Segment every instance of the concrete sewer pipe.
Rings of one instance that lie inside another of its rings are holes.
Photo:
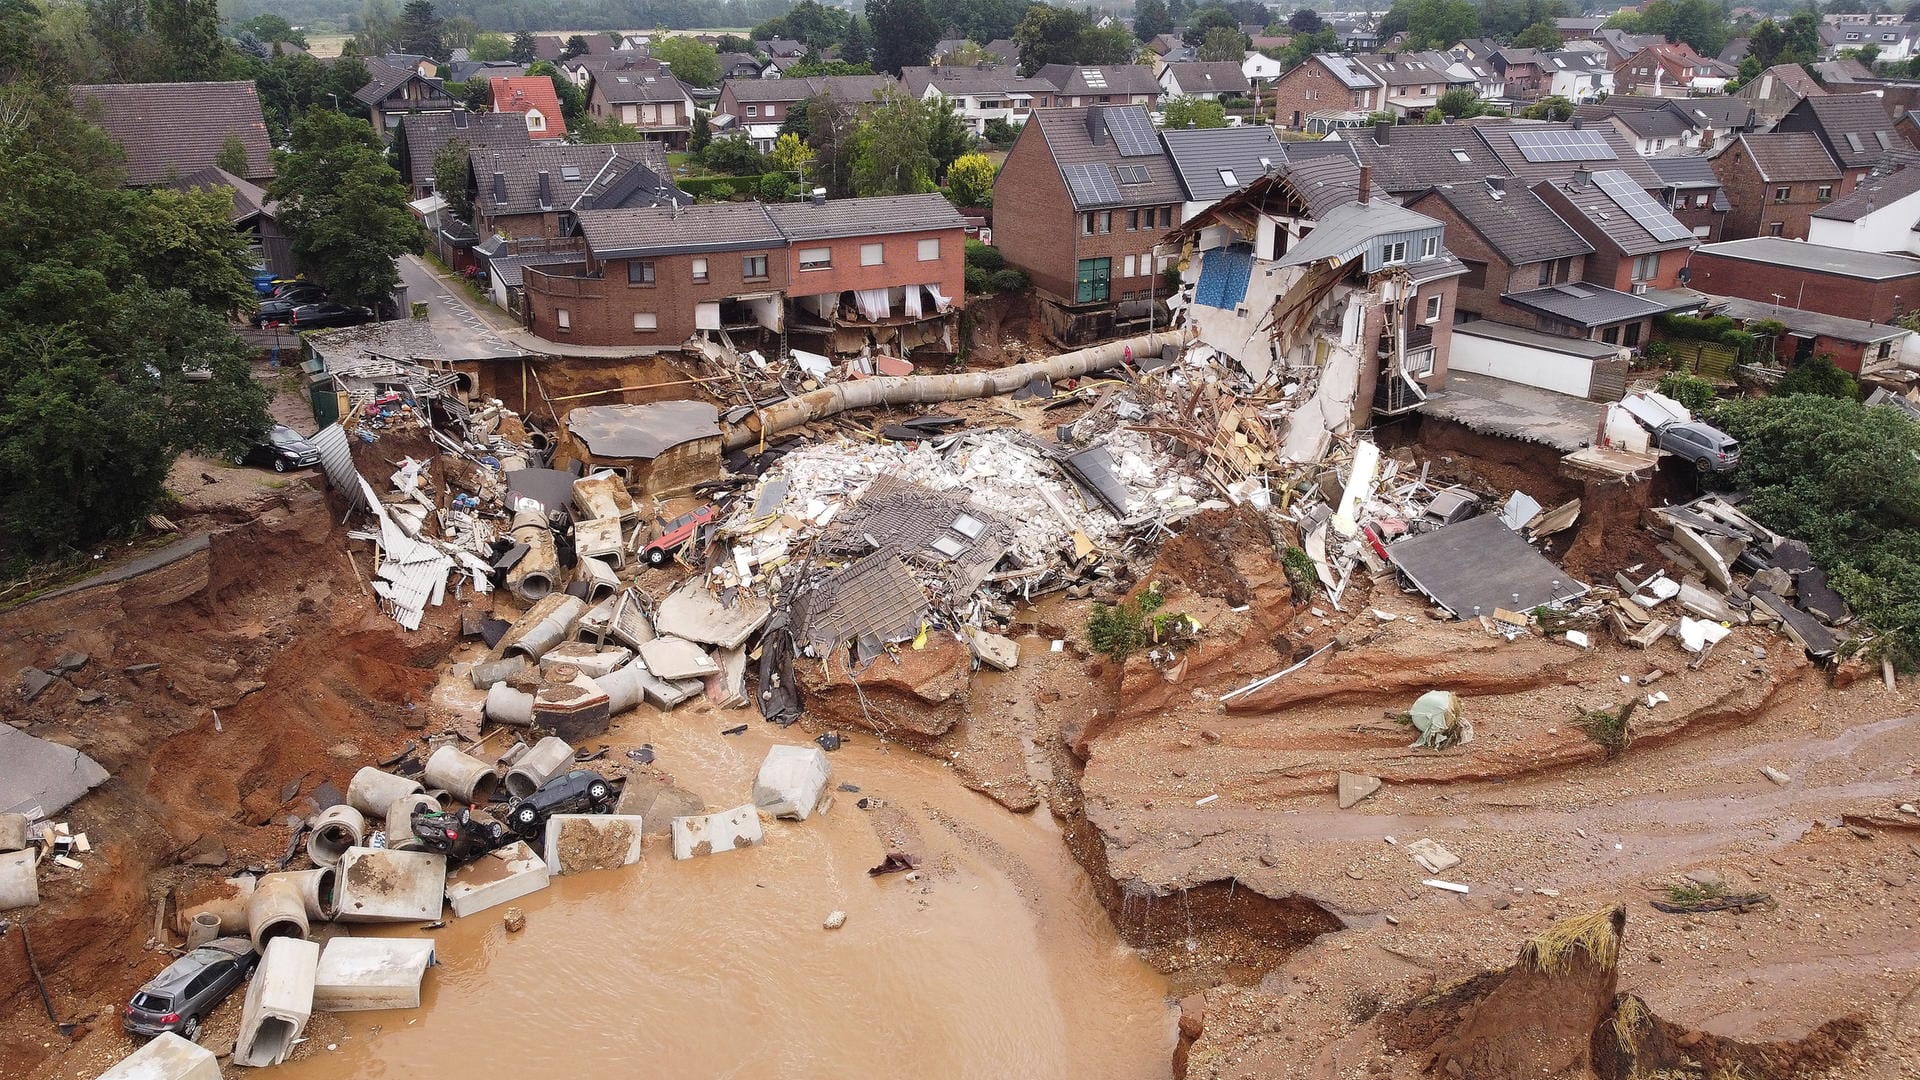
[[[550,595],[559,587],[561,575],[556,545],[545,515],[531,511],[521,511],[514,515],[511,534],[513,541],[527,545],[527,553],[508,571],[505,584],[515,595],[527,602],[535,602]]]
[[[439,747],[429,758],[422,776],[431,787],[445,789],[463,804],[482,804],[487,803],[500,780],[491,765],[465,754],[450,744]]]
[[[317,815],[311,822],[307,845],[308,854],[317,866],[336,866],[348,848],[362,845],[367,833],[365,816],[351,805],[340,804],[331,807]]]
[[[722,446],[728,450],[743,449],[784,430],[853,409],[966,400],[1010,394],[1039,376],[1056,381],[1109,370],[1131,358],[1155,357],[1168,344],[1179,350],[1185,339],[1182,332],[1170,331],[1111,342],[1037,361],[994,370],[953,374],[871,378],[841,382],[782,401],[756,412],[726,433]]]
[[[350,783],[347,793],[348,803],[366,817],[381,819],[394,801],[404,795],[419,793],[424,789],[420,782],[388,773],[369,766],[357,771]]]
[[[299,888],[282,873],[261,877],[246,907],[248,934],[256,951],[264,952],[268,942],[275,937],[290,936],[304,940],[308,937],[310,928],[305,901]]]
[[[505,783],[509,794],[516,797],[530,796],[549,780],[567,770],[573,761],[574,749],[566,740],[550,736],[540,740],[506,774]]]
[[[560,594],[549,596],[538,602],[510,628],[503,640],[502,658],[519,656],[535,663],[551,649],[567,640],[568,630],[587,612],[587,602],[571,595]]]
[[[406,851],[423,850],[424,846],[413,832],[412,821],[415,811],[443,812],[442,804],[434,796],[427,794],[412,794],[401,797],[393,803],[385,817],[386,845],[388,849]]]
[[[270,876],[282,879],[294,887],[300,896],[309,922],[331,921],[338,916],[338,876],[336,867],[326,866],[314,870],[289,872]]]

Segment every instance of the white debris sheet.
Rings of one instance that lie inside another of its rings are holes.
[[[862,444],[841,440],[819,442],[787,454],[767,474],[762,485],[789,483],[783,501],[758,508],[766,516],[755,519],[751,512],[735,513],[723,530],[737,539],[734,572],[777,563],[824,527],[874,479],[884,474],[938,491],[963,493],[975,503],[1003,517],[1014,529],[1011,552],[1025,566],[1040,566],[1063,550],[1073,549],[1075,532],[1100,548],[1119,544],[1129,527],[1081,491],[1056,463],[1016,431],[987,431],[909,445],[902,443]],[[1171,516],[1203,509],[1203,485],[1174,466],[1138,432],[1116,431],[1106,442],[1117,478],[1126,486],[1128,519]]]

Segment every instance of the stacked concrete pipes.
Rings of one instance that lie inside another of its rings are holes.
[[[561,574],[556,546],[545,515],[536,511],[520,511],[513,516],[512,537],[515,542],[527,545],[527,552],[509,571],[506,578],[506,586],[522,600],[532,602],[548,596],[561,586]]]

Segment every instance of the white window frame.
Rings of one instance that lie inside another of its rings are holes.
[[[1407,260],[1407,244],[1403,241],[1382,244],[1382,265],[1404,264]]]
[[[940,249],[940,239],[936,237],[919,239],[917,247],[917,261],[922,262],[937,261],[941,258]]]
[[[746,117],[751,118],[758,118],[759,113],[757,105],[746,105]]]
[[[707,258],[695,258],[691,260],[690,271],[692,280],[696,283],[706,283],[709,279],[709,266]]]
[[[860,265],[864,267],[885,265],[885,247],[884,243],[867,243],[860,246]]]
[[[557,308],[555,311],[555,320],[556,328],[561,331],[566,332],[570,331],[571,327],[569,309],[563,308]]]
[[[805,272],[832,269],[832,247],[817,247],[813,248],[798,249],[797,255],[800,271]]]
[[[1133,255],[1124,256],[1123,265],[1122,277],[1131,278],[1138,276],[1136,273],[1136,263],[1137,257]]]
[[[1423,239],[1421,251],[1423,259],[1436,257],[1438,250],[1438,237],[1428,237]]]
[[[1424,321],[1428,324],[1434,324],[1440,320],[1442,308],[1442,296],[1437,294],[1425,297]]]
[[[1415,378],[1431,377],[1434,373],[1437,361],[1437,349],[1431,345],[1411,352],[1407,355],[1406,371]]]
[[[649,332],[658,330],[658,318],[656,313],[648,312],[635,312],[633,316],[633,329],[637,332]]]

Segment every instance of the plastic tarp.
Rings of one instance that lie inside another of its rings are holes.
[[[1450,691],[1437,690],[1428,692],[1415,701],[1410,711],[1411,722],[1422,735],[1412,747],[1440,748],[1470,742],[1473,736],[1471,724],[1466,720],[1462,701],[1458,695]]]
[[[1236,308],[1245,297],[1251,276],[1253,257],[1251,245],[1234,244],[1206,252],[1194,300],[1196,304],[1228,310]]]

